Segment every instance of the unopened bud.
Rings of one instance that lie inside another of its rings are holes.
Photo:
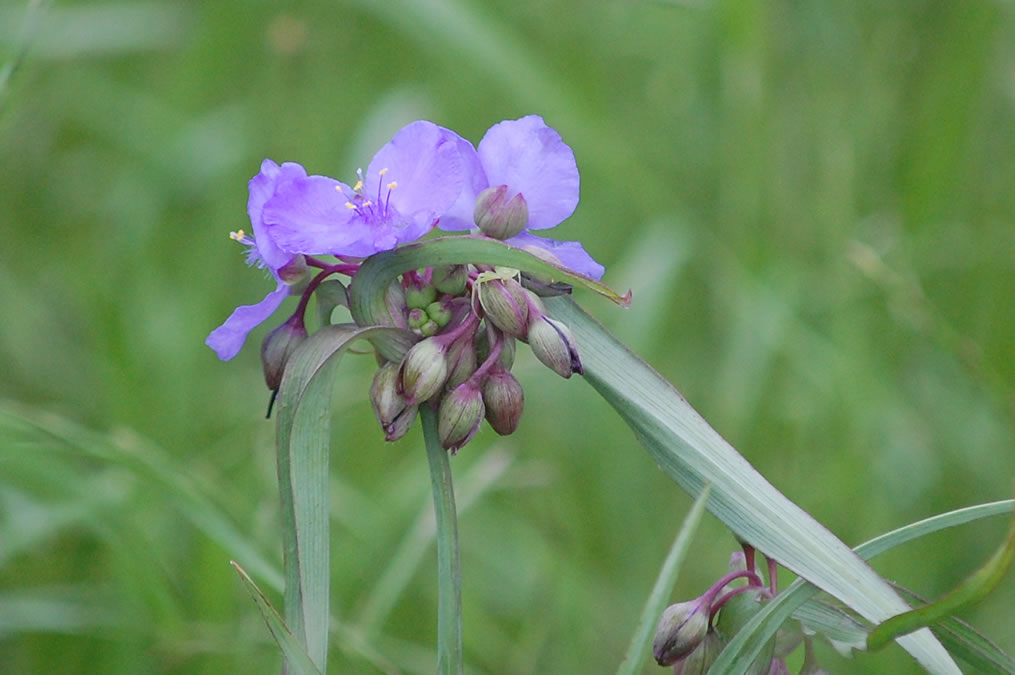
[[[287,263],[282,267],[277,270],[278,277],[284,283],[289,286],[295,286],[307,279],[309,270],[304,256],[301,254],[295,256]]]
[[[406,303],[404,289],[399,281],[396,280],[388,286],[385,297],[385,302],[390,319],[381,316],[381,322],[385,325],[389,325],[401,328],[407,328],[406,315],[408,308]]]
[[[278,391],[286,364],[292,354],[307,337],[307,332],[301,315],[295,314],[285,322],[268,333],[263,340],[261,347],[261,357],[264,377],[269,390]]]
[[[453,389],[467,380],[475,371],[477,367],[477,356],[472,338],[464,337],[457,340],[448,348],[447,357],[449,370],[447,380],[445,385],[447,389]]]
[[[407,321],[409,328],[415,329],[419,329],[431,319],[425,310],[418,308],[411,308],[407,314]]]
[[[678,666],[680,675],[706,675],[722,650],[723,645],[715,631],[709,630],[701,642]]]
[[[432,274],[432,282],[438,293],[454,296],[460,296],[464,295],[466,288],[468,276],[468,271],[465,265],[444,265],[434,267]]]
[[[703,602],[702,597],[694,600],[668,606],[661,616],[653,643],[653,654],[658,664],[664,666],[671,665],[685,658],[695,650],[705,637],[708,629],[709,606]]]
[[[393,441],[398,439],[405,435],[415,418],[418,408],[414,405],[408,405],[405,398],[398,390],[398,364],[389,362],[382,366],[375,374],[371,387],[370,395],[372,407],[379,423],[385,434],[386,440]]]
[[[479,300],[488,320],[504,332],[517,337],[525,338],[528,318],[528,299],[525,291],[518,282],[512,279],[494,279],[478,283],[478,294]]]
[[[438,326],[443,327],[449,323],[452,317],[452,308],[450,302],[439,300],[429,304],[426,308],[426,313]]]
[[[516,351],[516,340],[513,336],[501,333],[502,345],[499,361],[505,370],[509,370],[513,367]],[[489,354],[490,345],[488,331],[478,331],[475,342],[477,354],[477,359],[479,363],[485,362]]]
[[[528,330],[528,342],[533,353],[542,363],[564,378],[569,378],[572,373],[584,374],[576,344],[569,328],[562,323],[544,315],[529,323]]]
[[[405,283],[405,298],[408,308],[415,308],[424,309],[437,298],[437,290],[433,285],[424,281],[419,275],[412,275]]]
[[[448,366],[444,347],[433,338],[427,338],[414,345],[406,354],[399,369],[399,377],[401,385],[401,391],[409,405],[427,400],[439,391],[447,378]]]
[[[439,331],[440,327],[436,322],[431,319],[423,324],[419,329],[420,334],[424,337],[432,337]]]
[[[509,372],[504,369],[495,366],[488,374],[482,386],[482,395],[486,410],[485,415],[490,426],[500,435],[508,435],[514,432],[517,427],[524,408],[524,392],[518,380]]]
[[[484,416],[485,409],[482,396],[478,388],[472,380],[468,380],[445,395],[440,404],[438,414],[438,433],[442,446],[453,454],[470,441],[478,430]]]
[[[483,190],[477,197],[474,212],[474,221],[481,231],[488,236],[502,240],[510,238],[520,233],[527,227],[529,216],[528,205],[520,192],[509,199],[507,197],[508,189],[506,185],[501,185]]]

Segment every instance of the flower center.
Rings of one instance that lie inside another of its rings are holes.
[[[363,193],[364,183],[361,169],[357,171],[358,179],[353,188],[354,193],[351,199],[346,202],[345,207],[355,212],[358,216],[370,224],[389,222],[394,219],[395,211],[390,204],[391,193],[398,185],[396,181],[392,181],[385,184],[383,178],[389,169],[385,168],[378,172],[377,192],[372,200]],[[335,187],[341,192],[341,186]]]

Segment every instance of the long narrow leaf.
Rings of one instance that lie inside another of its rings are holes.
[[[874,623],[910,609],[894,590],[845,544],[773,487],[706,422],[669,383],[622,344],[569,298],[550,298],[546,303],[555,316],[569,325],[577,341],[589,383],[611,404],[632,428],[661,469],[692,495],[699,495],[705,483],[713,484],[707,507],[734,532],[767,555],[834,596]],[[955,663],[929,630],[924,629],[898,640],[930,673],[960,673]]]
[[[295,638],[286,626],[277,612],[272,606],[257,586],[237,562],[231,561],[230,565],[234,567],[258,608],[270,632],[280,648],[286,661],[287,667],[287,672],[293,675],[321,675],[321,671],[313,663],[304,648]]]
[[[690,509],[666,558],[640,617],[639,623],[625,657],[618,670],[618,675],[635,675],[642,670],[651,638],[678,576],[679,570],[704,511],[710,489],[707,485]]]
[[[327,660],[327,643],[329,624],[329,553],[328,468],[330,433],[332,374],[341,356],[351,343],[363,339],[374,341],[380,351],[393,355],[404,352],[416,337],[399,329],[378,327],[364,328],[348,325],[325,326],[305,341],[289,360],[281,383],[277,416],[277,466],[280,492],[285,584],[285,618],[296,639],[302,643],[316,666],[323,670]]]

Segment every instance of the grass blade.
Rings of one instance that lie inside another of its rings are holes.
[[[666,558],[641,615],[639,622],[624,660],[617,671],[618,675],[635,675],[641,671],[657,624],[678,576],[680,567],[686,555],[692,537],[702,517],[710,489],[707,485],[690,509]]]

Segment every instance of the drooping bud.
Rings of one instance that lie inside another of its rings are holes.
[[[288,286],[296,286],[307,279],[309,270],[304,255],[296,255],[287,263],[282,267],[277,270],[279,279]]]
[[[486,410],[485,415],[490,426],[500,435],[508,435],[514,432],[517,427],[524,408],[524,392],[518,380],[509,372],[503,368],[495,366],[489,372],[482,386],[482,395]]]
[[[484,234],[497,239],[504,240],[519,234],[527,227],[529,216],[528,206],[521,192],[507,200],[508,189],[506,185],[501,185],[483,190],[477,197],[473,215],[475,223]]]
[[[562,323],[543,315],[530,322],[528,328],[528,342],[533,353],[542,363],[564,378],[569,378],[572,373],[584,374],[576,344],[569,328]]]
[[[441,401],[438,412],[438,433],[442,446],[453,454],[470,441],[478,430],[484,416],[485,410],[482,396],[477,385],[470,379],[450,391]]]
[[[445,294],[452,296],[460,296],[464,295],[466,288],[468,276],[468,270],[466,266],[462,265],[444,265],[434,267],[432,274],[432,282],[438,293]]]
[[[438,326],[443,327],[449,323],[452,317],[452,308],[450,302],[439,300],[429,304],[426,308],[426,313]]]
[[[424,309],[436,299],[437,291],[435,287],[418,274],[406,275],[405,282],[405,298],[408,308],[414,308]]]
[[[706,675],[711,666],[719,656],[723,646],[718,636],[714,630],[709,630],[699,645],[681,662],[677,666],[680,675]]]
[[[268,333],[263,340],[261,347],[261,357],[264,377],[268,388],[272,391],[278,391],[286,364],[292,354],[308,336],[301,314],[295,314],[285,322]]]
[[[528,299],[525,291],[518,282],[509,278],[488,280],[477,284],[479,301],[488,320],[504,332],[516,337],[525,338],[528,318]]]
[[[398,390],[398,364],[390,362],[383,365],[375,374],[371,387],[370,396],[372,408],[379,423],[388,441],[394,441],[405,435],[415,418],[418,408],[414,405],[408,405],[405,398]]]
[[[671,665],[685,658],[694,651],[705,638],[708,628],[708,616],[710,608],[701,597],[691,601],[678,603],[667,607],[661,616],[653,643],[653,654],[658,664],[664,666]]]
[[[447,380],[445,385],[447,389],[452,389],[463,383],[477,370],[477,354],[471,336],[459,338],[448,347],[447,358],[449,370]]]
[[[502,346],[499,361],[505,370],[511,370],[514,363],[516,351],[516,340],[513,336],[504,334],[502,337]],[[489,338],[488,331],[482,330],[477,332],[475,344],[477,355],[477,359],[479,363],[485,362],[489,354]]]
[[[445,348],[434,338],[427,338],[415,344],[406,354],[399,368],[399,376],[401,391],[409,405],[426,401],[439,391],[447,378],[448,370]]]

